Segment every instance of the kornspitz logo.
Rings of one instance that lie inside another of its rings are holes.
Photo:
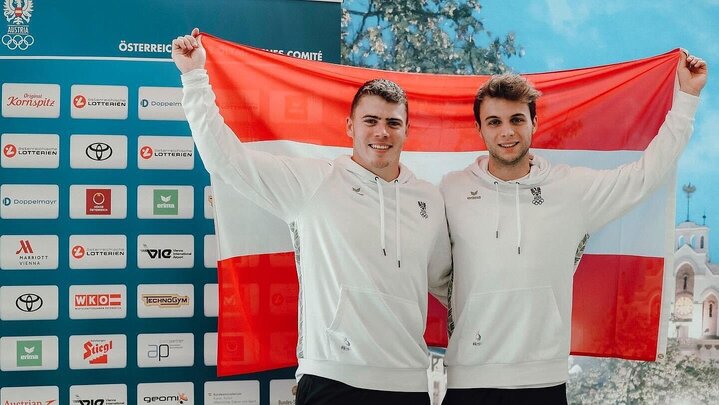
[[[1,40],[3,44],[11,50],[19,50],[24,51],[34,44],[34,38],[29,31],[29,24],[34,8],[33,0],[5,0],[3,13],[8,25],[7,33],[3,35]]]

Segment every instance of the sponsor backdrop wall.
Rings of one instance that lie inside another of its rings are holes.
[[[210,0],[201,2],[182,0],[104,2],[88,1],[7,0],[3,2],[0,55],[2,89],[0,205],[0,403],[45,403],[107,405],[135,404],[292,404],[293,369],[222,379],[216,378],[216,326],[218,303],[215,244],[209,179],[195,150],[182,112],[179,73],[169,59],[170,40],[195,26],[221,37],[297,57],[335,62],[339,59],[339,2],[290,0]],[[288,104],[279,107],[289,114],[302,107]]]

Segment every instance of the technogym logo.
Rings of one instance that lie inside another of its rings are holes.
[[[178,189],[155,189],[153,192],[153,215],[178,215]]]
[[[25,367],[42,366],[42,340],[21,340],[17,342],[17,367]]]

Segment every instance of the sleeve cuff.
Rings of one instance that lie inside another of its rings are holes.
[[[693,118],[697,109],[701,97],[695,96],[678,90],[675,97],[673,102],[672,111],[676,113],[689,118]]]
[[[181,80],[184,87],[197,87],[205,85],[209,85],[209,77],[205,69],[194,69],[181,75]]]

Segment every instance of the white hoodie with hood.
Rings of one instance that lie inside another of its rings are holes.
[[[488,156],[482,156],[464,170],[448,174],[439,186],[445,200],[452,244],[453,262],[450,327],[453,331],[445,358],[448,369],[448,388],[515,388],[559,385],[567,380],[570,343],[573,274],[575,270],[575,252],[584,238],[626,212],[662,184],[673,167],[690,136],[698,98],[679,91],[660,131],[638,161],[610,170],[595,170],[564,165],[552,166],[540,156],[535,156],[528,176],[512,181],[501,181],[488,173]]]
[[[397,180],[386,182],[344,155],[332,161],[315,159],[282,157],[252,150],[242,144],[220,116],[206,70],[197,69],[182,75],[184,92],[183,105],[197,148],[208,172],[230,185],[250,200],[284,220],[292,232],[300,289],[298,316],[299,327],[297,380],[304,374],[317,375],[361,388],[388,391],[427,392],[428,351],[423,338],[427,314],[428,288],[447,289],[450,261],[450,248],[442,197],[436,187],[425,181],[419,180],[402,164]]]

